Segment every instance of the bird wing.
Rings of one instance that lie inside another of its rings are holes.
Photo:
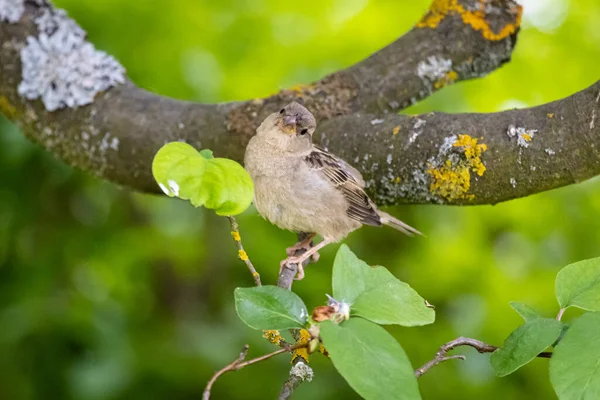
[[[310,168],[320,173],[342,193],[348,203],[348,207],[346,213],[349,217],[367,225],[381,226],[382,222],[375,206],[364,191],[364,187],[365,183],[360,173],[354,168],[349,165],[343,160],[314,145],[313,149],[304,159]]]

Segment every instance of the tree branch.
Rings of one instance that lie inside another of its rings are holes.
[[[313,373],[311,368],[304,363],[304,357],[299,356],[291,360],[293,365],[278,397],[278,400],[286,400],[290,398],[296,388],[304,381],[311,381]],[[281,269],[276,286],[289,290],[291,289],[294,279],[298,271],[298,264],[287,264]],[[301,335],[298,329],[289,330],[296,341],[296,345],[303,344],[308,344],[308,342],[304,343],[300,342]],[[299,233],[297,236],[298,243],[306,238],[307,233]],[[298,249],[294,255],[298,256],[304,253],[306,249]],[[303,262],[304,267],[310,263],[310,258]]]
[[[199,148],[210,148],[220,156],[241,160],[245,146],[258,124],[270,113],[292,100],[299,100],[315,113],[322,126],[318,138],[350,161],[364,158],[362,146],[346,146],[346,135],[371,138],[383,128],[371,114],[379,116],[393,113],[452,83],[485,75],[509,60],[520,24],[521,8],[512,0],[435,0],[428,12],[416,26],[398,40],[356,65],[332,74],[313,84],[282,91],[268,98],[243,102],[219,104],[196,104],[161,97],[138,88],[128,81],[117,86],[120,76],[109,75],[112,89],[97,94],[91,104],[84,107],[85,99],[63,99],[55,88],[77,84],[87,91],[90,81],[85,77],[67,85],[51,70],[39,75],[50,76],[46,97],[52,100],[52,107],[38,100],[30,101],[19,94],[23,66],[21,55],[29,37],[36,38],[42,33],[51,36],[66,31],[55,27],[41,29],[39,19],[52,7],[42,0],[27,0],[22,17],[0,22],[0,112],[19,125],[27,137],[61,157],[68,164],[133,189],[151,192],[159,190],[151,175],[151,161],[155,153],[167,141],[183,140]],[[413,178],[412,166],[396,161],[411,138],[419,133],[405,125],[400,128],[391,164],[386,162],[389,149],[377,148],[378,154],[369,152],[370,191],[381,201],[394,204],[402,199],[389,197],[389,177],[407,182]],[[408,202],[444,202],[441,196],[408,194]],[[340,116],[367,123],[359,135],[348,127]],[[431,140],[423,150],[411,149],[416,157],[435,150],[439,143]],[[62,103],[73,106],[56,111],[47,111]],[[456,133],[444,128],[440,136]],[[29,73],[41,72],[32,67],[27,63]],[[104,88],[106,78],[94,83]],[[420,157],[420,161],[425,167],[429,159]],[[381,169],[373,167],[376,158]],[[470,127],[468,118],[462,122]],[[455,118],[448,116],[446,122]]]
[[[317,134],[323,145],[350,162],[362,172],[370,193],[378,204],[410,203],[475,204],[493,204],[583,181],[600,174],[600,80],[589,87],[569,97],[536,107],[485,114],[459,114],[431,113],[417,116],[395,115],[389,114],[381,118],[365,115],[351,115],[324,122]]]
[[[217,379],[226,372],[232,371],[236,371],[247,366],[266,360],[274,356],[300,348],[308,346],[306,344],[300,344],[287,348],[279,349],[271,353],[246,361],[244,361],[247,355],[249,349],[249,345],[245,345],[238,358],[228,365],[215,373],[211,379],[209,380],[203,393],[203,400],[209,400],[212,387]]]
[[[294,391],[302,382],[307,381],[311,381],[313,376],[312,369],[305,364],[303,360],[299,359],[301,360],[296,361],[290,371],[290,375],[284,384],[277,399],[280,400],[286,400],[290,398]]]
[[[449,356],[447,353],[460,346],[469,346],[475,349],[480,353],[492,353],[499,348],[493,345],[488,344],[476,339],[461,337],[459,337],[441,346],[437,352],[434,358],[415,371],[415,376],[418,378],[427,372],[432,368],[443,362],[453,359],[465,360],[467,356],[461,355],[457,355]],[[551,352],[542,352],[536,357],[545,358],[550,358],[552,354]]]

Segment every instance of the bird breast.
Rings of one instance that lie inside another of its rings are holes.
[[[259,213],[265,218],[280,228],[298,232],[314,232],[325,238],[338,241],[344,238],[347,234],[361,225],[358,221],[349,218],[346,213],[347,205],[345,198],[318,170],[311,169],[304,160],[307,154],[282,152],[258,140],[254,142],[255,136],[248,146],[245,158],[246,168],[254,181],[255,189],[254,203]]]

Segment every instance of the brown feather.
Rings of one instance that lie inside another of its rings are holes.
[[[309,155],[305,157],[305,160],[310,167],[322,173],[344,196],[348,203],[348,207],[346,213],[349,217],[367,225],[382,226],[381,218],[376,208],[364,191],[364,182],[359,172],[350,166],[343,160],[315,146],[313,151]]]

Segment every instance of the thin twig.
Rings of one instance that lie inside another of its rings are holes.
[[[416,370],[415,374],[417,378],[421,376],[435,366],[445,361],[452,359],[459,359],[463,360],[467,357],[463,355],[455,356],[448,356],[447,353],[457,347],[462,346],[469,346],[474,348],[481,353],[489,353],[494,352],[497,348],[496,346],[490,345],[478,340],[464,337],[460,337],[441,346],[437,352],[434,358],[421,367]]]
[[[415,376],[418,378],[427,372],[432,368],[447,360],[456,359],[465,360],[467,356],[459,355],[448,356],[448,352],[460,346],[469,346],[476,349],[480,353],[491,353],[498,349],[498,347],[472,338],[459,337],[441,346],[437,352],[434,358],[415,371]],[[551,352],[542,352],[536,356],[542,358],[550,358],[552,354]]]
[[[298,271],[298,265],[291,263],[285,265],[281,270],[278,279],[277,286],[286,289],[290,290],[294,279]],[[293,256],[299,256],[306,252],[306,249],[297,249]],[[303,241],[306,237],[307,233],[298,233],[298,242]],[[303,267],[306,267],[311,261],[310,257],[302,263]],[[311,241],[311,248],[313,244]]]
[[[305,347],[309,344],[298,344],[290,347],[279,349],[271,353],[246,361],[244,361],[248,353],[249,345],[245,345],[238,358],[237,358],[231,363],[215,373],[207,384],[203,393],[203,400],[209,400],[210,398],[211,390],[213,385],[218,378],[225,373],[231,371],[236,371],[247,366],[266,360],[272,357],[286,352],[290,352],[299,348]]]
[[[238,257],[245,263],[253,277],[254,281],[257,286],[261,286],[261,281],[259,273],[257,272],[244,249],[242,244],[239,230],[239,226],[236,220],[233,216],[227,216],[231,226],[231,234],[238,249]]]
[[[303,382],[312,380],[312,371],[308,370],[309,377],[297,373],[293,373],[295,367],[301,363],[307,369],[311,368],[306,365],[301,357],[299,357],[293,361],[294,366],[290,371],[289,377],[287,379],[284,383],[277,400],[288,400],[292,395],[295,389]]]
[[[566,310],[566,308],[561,308],[558,313],[556,317],[556,320],[561,321],[562,318],[564,313]]]
[[[290,398],[294,391],[303,381],[300,377],[291,374],[286,381],[285,381],[281,391],[277,399],[278,400],[287,400]]]
[[[262,286],[260,275],[255,269],[243,247],[239,230],[239,226],[234,216],[227,216],[231,226],[231,235],[238,250],[238,256],[247,266],[254,279],[256,286]],[[289,348],[291,345],[282,337],[278,331],[274,330],[263,330],[263,336],[272,343],[277,345],[282,348]]]
[[[279,395],[278,400],[286,400],[290,398],[293,392],[298,386],[298,385],[306,380],[296,374],[293,374],[294,368],[299,362],[304,362],[301,356],[292,361],[294,365],[290,371],[290,375],[286,380]],[[292,284],[299,268],[297,264],[287,264],[281,269],[276,286],[289,290],[291,290]],[[298,330],[290,330],[294,338],[298,341],[299,335]],[[305,233],[298,233],[298,240],[299,242],[305,239],[307,234]],[[298,249],[294,255],[298,256],[302,254],[307,250],[303,249]],[[310,258],[303,262],[303,266],[310,264]]]

